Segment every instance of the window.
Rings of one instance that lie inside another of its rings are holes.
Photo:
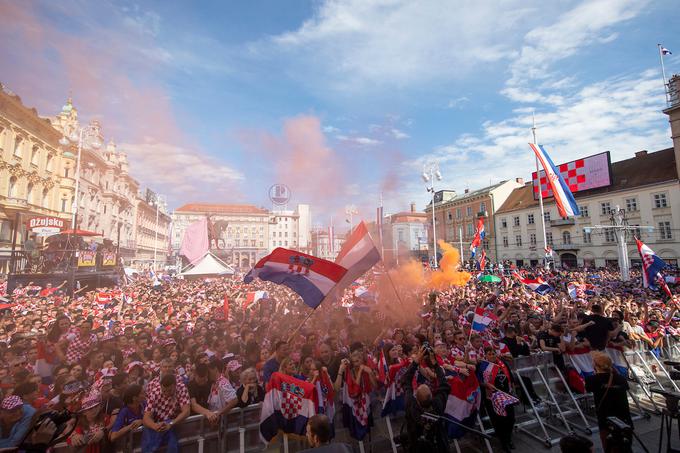
[[[503,218],[502,220],[501,218],[501,227],[503,228],[507,228],[507,219]]]
[[[637,205],[637,199],[635,198],[629,198],[625,199],[626,206],[626,210],[629,211],[633,212],[638,210]]]
[[[550,222],[551,218],[550,211],[545,211],[544,214],[544,221],[546,222]]]
[[[39,150],[36,144],[32,147],[31,158],[31,164],[38,166]]]
[[[251,240],[251,246],[254,247],[256,246],[256,240]]]
[[[546,232],[546,241],[548,245],[552,246],[553,244],[553,236],[552,232]]]
[[[563,244],[567,245],[571,244],[571,237],[570,232],[566,231],[564,231],[562,235],[563,237]]]
[[[602,202],[601,205],[601,215],[609,215],[611,212],[611,206],[610,202]]]
[[[466,209],[466,215],[468,216],[472,216],[473,214],[472,210],[473,211],[471,206],[468,206]]]
[[[66,212],[67,200],[68,199],[62,199],[61,202],[61,210],[62,212]],[[176,236],[178,237],[178,233]]]
[[[451,211],[449,211],[448,210],[447,217],[450,222],[453,218],[453,215]]]
[[[32,204],[33,200],[33,191],[34,187],[33,183],[29,183],[27,187],[27,191],[26,198],[27,203]]]
[[[456,211],[456,217],[457,219],[461,219],[462,217],[462,213],[461,208],[457,208]]]
[[[21,157],[21,151],[22,139],[18,137],[16,137],[15,142],[14,151],[14,155],[20,157]]]
[[[14,198],[16,197],[17,187],[17,178],[14,176],[12,176],[9,181],[8,188],[8,197],[10,198]]]
[[[106,203],[103,207],[103,212],[105,215],[107,211],[107,207]]]
[[[235,245],[236,247],[240,247],[240,239],[235,239]]]
[[[398,241],[402,242],[404,240],[403,237],[403,232],[404,234],[403,230],[399,230],[398,233]]]
[[[259,247],[261,248],[264,247],[264,242],[260,241],[259,243]]]
[[[519,216],[515,216],[514,218],[513,216],[513,224],[515,227],[520,226],[520,218]]]
[[[503,247],[507,248],[508,246],[508,238],[507,236],[503,236]]]
[[[531,225],[535,223],[534,214],[528,214],[527,217],[527,222],[530,226]]]
[[[658,194],[654,194],[654,207],[657,208],[666,208],[667,206],[667,198],[665,193],[662,193]]]
[[[49,206],[49,193],[48,189],[44,189],[42,193],[42,205],[44,208],[48,208]]]
[[[590,244],[592,243],[591,230],[589,229],[583,229],[583,240],[584,244]]]
[[[532,246],[536,246],[537,242],[536,235],[535,233],[530,233],[529,237],[530,239],[530,245]]]
[[[522,239],[521,235],[516,235],[516,245],[519,247],[523,246],[522,245]]]
[[[583,205],[585,206],[579,206],[580,214],[581,217],[589,217],[589,210],[587,205]]]
[[[69,177],[69,167],[65,167],[64,170],[64,177],[67,178]]]
[[[473,224],[469,223],[468,225],[467,223],[467,236],[472,236],[474,235],[474,231]]]
[[[607,229],[605,231],[605,242],[610,243],[612,243],[616,241],[615,233],[613,230]]]
[[[52,172],[53,156],[51,153],[47,155],[46,168],[46,170]]]
[[[286,239],[285,244],[286,248],[288,246],[288,242]]]
[[[639,225],[635,224],[630,226],[634,229],[627,231],[626,230],[627,240],[630,240],[634,242],[634,238],[641,238],[641,230]]]
[[[672,236],[671,225],[669,221],[661,221],[663,222],[658,222],[659,238],[663,240],[670,239],[672,239]]]
[[[485,202],[481,202],[480,205],[480,212],[485,212],[486,210],[486,206]]]

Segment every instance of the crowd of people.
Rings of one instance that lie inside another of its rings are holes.
[[[36,415],[48,410],[80,414],[67,441],[73,448],[102,453],[130,432],[142,427],[142,451],[154,451],[163,446],[170,452],[180,449],[174,428],[191,414],[200,414],[215,426],[228,411],[264,401],[268,379],[276,372],[328,386],[328,399],[351,398],[360,425],[371,428],[370,402],[383,398],[392,383],[396,394],[405,396],[406,419],[415,419],[440,403],[455,378],[477,377],[481,389],[483,410],[489,415],[502,449],[513,449],[514,414],[512,404],[499,412],[492,397],[496,392],[541,402],[528,381],[529,395],[522,395],[509,368],[514,358],[540,351],[552,352],[555,364],[565,371],[564,355],[583,347],[593,352],[594,374],[585,378],[586,387],[595,394],[600,429],[606,434],[606,417],[612,415],[632,424],[625,399],[626,378],[616,371],[616,360],[602,353],[607,347],[626,348],[636,339],[657,351],[667,337],[680,335],[674,300],[664,301],[660,293],[642,289],[635,271],[631,282],[622,282],[618,273],[610,270],[550,271],[532,270],[554,289],[542,296],[511,277],[499,283],[485,283],[473,278],[464,286],[452,286],[435,292],[428,288],[402,288],[397,280],[393,293],[382,289],[376,300],[360,305],[351,303],[357,296],[354,288],[348,289],[342,301],[323,305],[298,329],[311,310],[289,289],[259,280],[246,286],[242,277],[196,280],[144,278],[109,288],[82,288],[71,295],[60,285],[39,286],[32,284],[14,289],[0,313],[0,449],[20,444]],[[474,311],[480,307],[491,322],[486,329],[473,329]],[[385,273],[374,269],[358,283],[373,288]],[[408,430],[409,445],[415,446],[423,434],[416,421]],[[251,305],[247,293],[265,290],[269,296]],[[576,297],[567,290],[571,281],[581,288]],[[481,372],[481,363],[493,364],[494,372]],[[352,430],[360,439],[362,430]]]

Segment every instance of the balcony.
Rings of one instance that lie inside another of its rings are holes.
[[[571,243],[567,244],[554,244],[551,246],[554,251],[571,251],[578,250],[580,249],[580,245],[579,245]]]
[[[575,225],[575,219],[573,218],[568,218],[566,219],[558,219],[550,220],[550,226],[552,227],[571,226]]]
[[[28,204],[26,199],[24,199],[13,197],[8,197],[4,199],[4,207],[7,209],[12,209],[23,210],[28,208]]]

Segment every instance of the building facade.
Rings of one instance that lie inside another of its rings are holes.
[[[208,216],[213,224],[217,235],[219,239],[217,244],[212,243],[210,247],[211,251],[226,263],[238,268],[246,270],[253,266],[257,261],[268,254],[269,250],[270,224],[272,220],[268,210],[251,205],[191,203],[182,206],[174,211],[172,215],[172,235],[171,239],[173,252],[178,258],[184,232],[189,225]]]
[[[469,246],[474,236],[478,217],[485,217],[485,233],[486,237],[483,245],[489,259],[495,260],[499,250],[497,237],[493,219],[497,209],[502,205],[516,188],[524,186],[522,178],[505,181],[473,191],[466,189],[464,193],[459,195],[454,192],[448,191],[454,195],[446,197],[446,190],[435,193],[435,210],[436,238],[463,249],[463,259],[469,259]],[[432,232],[432,212],[430,203],[425,209],[430,223],[428,232]],[[432,239],[430,234],[429,245],[432,246]]]
[[[136,239],[136,207],[139,188],[139,184],[130,174],[126,153],[119,151],[115,143],[111,140],[104,146],[96,147],[84,142],[81,152],[76,215],[76,224],[77,228],[101,234],[103,238],[108,239],[119,245],[121,257],[128,262],[134,258],[137,252]],[[62,136],[71,137],[80,129],[77,110],[69,99],[60,112],[52,121],[53,126]],[[72,162],[69,168],[77,170],[78,142],[72,139],[69,148]],[[90,129],[99,131],[99,142],[104,144],[104,136],[98,121],[94,120],[89,123]]]
[[[377,246],[381,247],[384,263],[397,265],[409,259],[419,259],[426,257],[429,249],[428,238],[428,229],[431,223],[431,219],[427,213],[417,212],[415,203],[411,203],[410,210],[386,216],[382,219],[382,243],[381,245],[379,232],[370,230],[376,229],[374,225],[369,225],[369,229]]]
[[[75,181],[73,159],[64,155],[64,149],[59,145],[60,133],[53,128],[49,120],[39,117],[36,110],[25,106],[19,97],[0,84],[0,274],[7,271],[11,251],[12,235],[18,213],[17,243],[20,248],[26,237],[25,222],[32,216],[54,216],[62,219],[69,225],[71,208],[70,201],[73,197]]]
[[[629,259],[634,264],[640,260],[633,236],[639,237],[669,264],[676,264],[680,253],[680,189],[676,164],[678,157],[677,151],[671,148],[651,153],[640,151],[632,158],[611,164],[612,182],[610,186],[573,193],[581,213],[577,218],[560,219],[553,197],[544,200],[544,213],[547,244],[554,250],[555,265],[567,268],[578,266],[597,267],[618,265],[617,239],[613,229],[602,228],[614,224],[613,213],[624,210],[626,223],[634,229],[627,234],[626,239]],[[542,262],[545,254],[539,201],[534,199],[532,183],[528,183],[514,191],[497,212],[495,220],[500,242],[499,255],[502,260],[508,260],[519,266],[534,266]]]
[[[308,254],[312,253],[311,228],[311,214],[309,205],[303,204],[299,204],[295,210],[274,210],[271,214],[272,220],[269,227],[269,239],[268,246],[269,252],[278,247],[290,248]]]
[[[170,244],[170,229],[172,220],[164,204],[145,196],[138,196],[135,202],[135,241],[136,252],[131,264],[137,268],[142,268],[149,267],[150,264],[155,263],[157,270],[168,264],[168,259]]]
[[[345,239],[344,235],[339,235],[335,233],[330,233],[332,230],[321,228],[314,228],[312,232],[312,254],[317,257],[334,262],[344,243]]]

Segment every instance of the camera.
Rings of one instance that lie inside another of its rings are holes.
[[[680,393],[667,391],[661,389],[656,387],[653,387],[649,389],[653,393],[659,394],[665,397],[666,408],[670,413],[674,414],[678,413],[678,408],[680,400]]]

